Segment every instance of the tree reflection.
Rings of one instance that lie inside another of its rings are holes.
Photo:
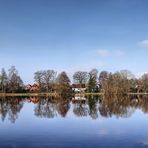
[[[90,95],[88,96],[79,96],[81,97],[76,96],[76,98],[72,100],[73,106],[73,111],[75,115],[79,117],[84,116],[89,116],[93,119],[97,119],[98,117],[98,107],[101,100],[99,96],[96,96]]]
[[[148,96],[144,95],[146,96],[141,95],[143,96],[122,96],[106,97],[90,96],[86,97],[86,99],[85,101],[80,99],[78,100],[73,100],[73,111],[75,115],[79,117],[84,116],[89,116],[93,119],[96,119],[100,117],[98,116],[106,117],[110,117],[114,116],[118,118],[120,117],[124,118],[128,118],[129,117],[134,113],[137,108],[141,109],[143,112],[147,113],[148,111],[148,100],[147,102]]]
[[[134,102],[135,107],[141,109],[144,113],[148,113],[148,96],[146,95],[140,95],[136,97],[138,98],[137,99],[135,103]]]
[[[18,119],[19,114],[23,107],[24,103],[29,104],[27,103],[31,103],[34,107],[34,114],[36,117],[43,118],[49,118],[51,119],[57,117],[66,117],[68,113],[73,114],[77,117],[89,117],[93,119],[99,119],[100,116],[104,117],[109,118],[113,116],[117,117],[126,118],[130,117],[134,113],[136,109],[140,109],[143,113],[148,113],[148,96],[146,95],[141,95],[135,96],[137,95],[122,96],[106,97],[108,96],[102,97],[104,96],[94,96],[90,95],[92,96],[77,96],[76,98],[70,99],[72,98],[62,97],[30,97],[26,98],[8,97],[1,97],[0,100],[0,117],[3,122],[8,119],[9,120],[13,123]]]
[[[79,116],[77,117],[88,116],[88,108],[86,104],[85,104],[79,103],[81,104],[75,104],[74,107],[73,111],[75,115]]]
[[[56,104],[55,104],[50,101],[50,98],[40,98],[36,106],[35,107],[34,112],[35,110],[35,115],[42,118],[42,117],[47,118],[52,118],[57,115],[56,108]]]
[[[93,119],[95,119],[99,118],[99,116],[105,117],[109,117],[116,116],[117,118],[121,117],[123,118],[127,118],[131,116],[137,108],[141,109],[143,112],[147,113],[148,111],[148,105],[147,96],[119,96],[109,97],[93,96],[86,96],[88,97],[84,97],[77,99],[77,98],[72,100],[72,110],[74,114],[78,117],[85,117],[89,116]],[[70,109],[70,99],[64,98],[58,98],[51,97],[47,98],[43,98],[33,99],[34,101],[37,100],[39,101],[36,103],[34,111],[35,111],[35,115],[42,118],[53,118],[59,115],[62,117],[66,117],[67,114]]]
[[[99,107],[99,109],[101,116],[108,117],[112,117],[112,115],[115,115],[117,117],[130,117],[134,111],[135,110],[131,105],[131,99],[129,97],[121,96],[117,96],[113,98],[107,97],[103,98],[102,102]]]
[[[47,98],[40,98],[36,106],[35,107],[34,112],[35,110],[35,115],[39,117],[49,118],[53,118],[58,115],[62,115],[60,116],[65,117],[70,107],[69,100],[70,99],[60,98],[49,97]]]
[[[59,99],[63,101],[59,101],[57,105],[57,110],[59,114],[63,117],[66,117],[67,113],[70,108],[70,103],[69,99]]]
[[[99,99],[98,96],[88,96],[88,100],[89,110],[89,115],[90,115],[92,119],[97,119],[98,117],[98,103]]]
[[[84,116],[88,116],[89,112],[88,104],[87,104],[85,100],[73,100],[73,112],[76,116],[80,117]]]
[[[23,99],[11,97],[6,98],[4,97],[2,98],[0,98],[0,115],[3,122],[6,118],[8,115],[8,119],[13,123],[15,123],[15,122],[18,117],[18,115],[22,108],[24,103]]]
[[[115,115],[117,117],[126,117],[126,118],[131,116],[134,112],[136,109],[140,109],[144,112],[147,113],[148,111],[148,97],[147,95],[143,95],[139,96],[130,95],[128,96],[117,96],[113,98],[107,97],[103,98],[102,101],[102,102],[99,107],[99,111],[102,116],[107,117],[112,117],[112,115]]]

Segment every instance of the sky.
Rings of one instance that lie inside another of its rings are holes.
[[[40,70],[53,69],[59,72],[66,71],[70,77],[71,77],[74,72],[78,70],[85,71],[89,71],[93,68],[96,68],[100,71],[105,70],[113,72],[118,70],[127,69],[134,73],[137,77],[142,74],[148,72],[148,0],[12,0],[0,0],[0,68],[5,68],[6,70],[10,68],[10,66],[15,65],[25,83],[33,83],[33,76],[34,72]]]

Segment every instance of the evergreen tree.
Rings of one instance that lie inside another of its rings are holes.
[[[89,73],[88,87],[88,91],[90,92],[94,92],[98,91],[97,88],[97,82],[98,84],[97,80],[98,74],[98,70],[96,69],[92,69]]]

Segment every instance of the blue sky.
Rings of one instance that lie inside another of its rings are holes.
[[[148,72],[148,0],[72,0],[6,0],[0,0],[0,68],[5,67],[7,70],[11,65],[15,65],[19,72],[25,83],[33,82],[33,74],[36,70],[53,69],[60,72],[60,71],[65,70],[71,76],[74,71],[81,70],[90,70],[93,68],[97,68],[100,72],[101,70],[114,71],[124,69],[130,70],[137,75]]]

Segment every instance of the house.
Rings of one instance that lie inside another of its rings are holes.
[[[86,85],[84,84],[72,84],[72,88],[73,92],[78,93],[84,93],[86,90]]]
[[[26,91],[33,92],[38,92],[40,88],[38,84],[36,84],[30,85],[30,84],[26,86],[25,89]]]
[[[30,90],[32,86],[29,84],[26,86],[25,85],[25,90],[28,91]]]

